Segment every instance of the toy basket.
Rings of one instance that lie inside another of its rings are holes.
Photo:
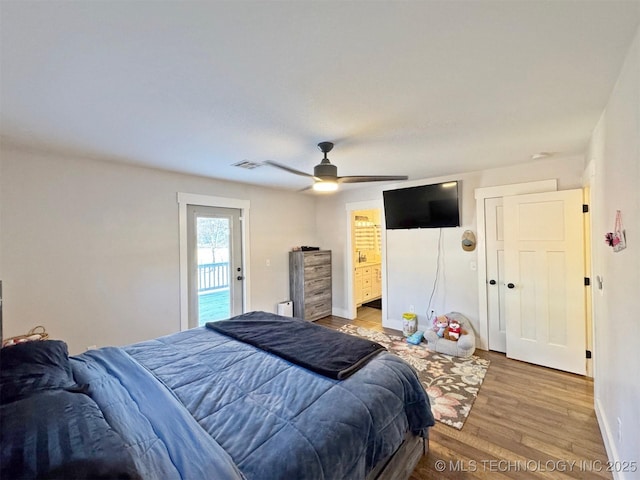
[[[48,334],[43,326],[36,326],[27,333],[23,335],[14,336],[3,340],[2,345],[4,347],[26,342],[29,341],[47,340],[49,338],[49,334]]]

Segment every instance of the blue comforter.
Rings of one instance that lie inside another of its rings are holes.
[[[244,343],[203,327],[122,348],[105,348],[69,358],[65,343],[51,340],[0,349],[2,368],[0,372],[0,476],[28,480],[40,478],[63,479],[117,478],[158,480],[189,479],[241,480],[246,479],[363,479],[374,466],[397,450],[408,430],[421,436],[434,423],[426,395],[413,370],[399,358],[384,351],[351,376],[341,381],[325,377]]]
[[[384,352],[372,359],[364,368],[342,381],[331,379],[294,365],[276,356],[203,327],[126,347],[125,351],[167,387],[167,403],[174,394],[179,408],[184,406],[210,439],[220,446],[247,479],[362,479],[381,460],[389,456],[400,446],[407,431],[423,436],[434,423],[427,396],[412,368],[395,355]],[[178,436],[174,440],[180,444],[192,467],[199,452]],[[102,352],[81,355],[88,361],[97,361]],[[172,426],[162,440],[165,445],[171,442]],[[205,478],[197,476],[183,475],[183,478]],[[165,407],[156,406],[161,413]],[[187,438],[200,435],[185,434]]]
[[[216,441],[204,432],[189,413],[170,391],[120,348],[104,348],[99,350],[91,351],[71,359],[74,376],[79,383],[88,385],[88,393],[100,408],[107,422],[123,439],[141,477],[148,480],[197,479],[213,478],[223,480],[239,480],[243,477],[227,454]]]

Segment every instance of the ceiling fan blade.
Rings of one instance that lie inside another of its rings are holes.
[[[306,177],[314,178],[314,179],[318,180],[314,175],[294,169],[285,165],[276,162],[271,160],[265,160],[263,163],[267,164],[294,174]]]
[[[331,163],[327,157],[327,153],[331,151],[334,146],[333,142],[320,142],[318,146],[324,155],[321,163],[315,166],[313,175],[287,166],[271,160],[266,160],[261,163],[270,165],[293,174],[314,179],[314,184],[299,191],[305,191],[310,189],[327,192],[336,190],[338,183],[356,183],[367,182],[390,181],[400,181],[407,180],[409,176],[385,175],[377,175],[345,176],[341,177],[337,176],[337,167]]]
[[[386,181],[396,181],[407,180],[409,176],[393,176],[375,175],[370,176],[349,176],[337,177],[337,181],[340,183],[359,183],[363,182]]]

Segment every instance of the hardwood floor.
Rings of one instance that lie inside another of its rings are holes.
[[[476,355],[490,360],[491,364],[480,391],[462,431],[437,422],[430,432],[429,453],[423,457],[411,476],[410,480],[441,479],[523,479],[534,478],[559,479],[612,479],[612,475],[606,471],[607,458],[593,407],[593,381],[588,378],[509,359],[499,353],[476,350]],[[348,322],[375,330],[399,333],[381,326],[379,311],[365,307],[358,310],[358,319],[351,321],[338,317],[322,318],[316,322],[336,329]]]

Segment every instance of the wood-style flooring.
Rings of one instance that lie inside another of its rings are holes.
[[[441,479],[527,479],[531,478],[560,479],[612,479],[612,475],[606,471],[607,458],[594,411],[593,382],[588,378],[509,359],[499,353],[476,350],[476,355],[490,360],[491,364],[477,398],[461,431],[438,422],[430,431],[429,453],[423,457],[411,476],[410,480]],[[363,307],[358,310],[358,319],[351,321],[338,317],[328,317],[315,322],[335,329],[350,322],[366,328],[393,333],[401,333],[381,327],[380,310]]]

